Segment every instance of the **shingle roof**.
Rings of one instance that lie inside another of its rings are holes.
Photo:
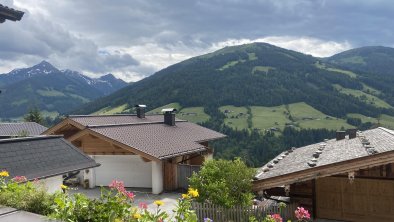
[[[79,123],[80,124],[85,126],[98,125],[112,125],[123,124],[144,123],[163,123],[163,115],[146,115],[145,118],[139,118],[135,115],[70,115],[69,118],[74,121]],[[176,119],[176,122],[183,121],[185,120],[182,120]]]
[[[0,23],[4,22],[7,19],[13,21],[17,21],[21,20],[22,16],[23,16],[24,12],[13,9],[5,6],[1,4],[0,5]]]
[[[26,176],[29,180],[37,178],[44,178],[59,175],[78,170],[99,166],[94,160],[80,151],[66,140],[59,136],[42,136],[38,137],[31,137],[0,140],[0,170],[7,170],[10,174],[11,177],[18,176]]]
[[[375,129],[365,131],[361,133],[359,132],[357,137],[353,139],[344,139],[338,141],[334,139],[323,142],[302,147],[281,153],[275,158],[258,170],[256,177],[257,180],[262,180],[292,173],[299,172],[316,167],[323,166],[355,159],[372,155],[375,153],[382,153],[390,151],[394,151],[394,132],[384,128],[380,127]],[[315,166],[311,166],[310,163],[314,163],[312,160],[314,155],[317,151],[322,153],[316,158]]]
[[[28,136],[32,136],[39,135],[46,130],[47,130],[47,128],[37,123],[33,122],[24,122],[20,123],[0,123],[0,136],[17,136],[23,132],[27,132]]]
[[[147,115],[146,118],[139,118],[134,115],[110,115],[106,116],[69,116],[70,119],[83,125],[91,130],[104,136],[145,153],[159,159],[163,159],[184,154],[206,150],[208,148],[198,142],[209,141],[225,137],[225,135],[190,122],[182,120],[176,119],[176,126],[171,126],[164,124],[164,119],[163,115]]]

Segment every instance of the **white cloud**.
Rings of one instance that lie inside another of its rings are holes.
[[[214,44],[213,45],[212,49],[219,49],[228,46],[246,44],[254,42],[263,42],[278,46],[284,48],[312,55],[316,57],[327,57],[352,48],[351,44],[346,41],[344,42],[326,41],[320,39],[308,37],[279,36],[269,36],[261,38],[253,39],[231,39]]]

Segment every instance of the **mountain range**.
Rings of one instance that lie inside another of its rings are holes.
[[[95,99],[109,94],[123,87],[127,86],[127,83],[120,79],[115,78],[111,73],[98,78],[91,78],[76,71],[68,70],[60,70],[55,67],[45,60],[40,63],[28,68],[17,69],[5,74],[0,74],[0,88],[2,92],[0,95],[0,118],[4,119],[9,118],[17,118],[23,116],[30,108],[37,107],[47,116],[56,117],[59,113],[63,113],[71,111],[83,104],[91,101]]]
[[[394,68],[390,65],[394,59],[394,49],[387,47],[365,47],[343,52],[328,58],[318,58],[264,43],[253,43],[244,45],[227,47],[209,54],[198,56],[170,66],[158,72],[153,75],[113,93],[82,106],[72,113],[80,114],[101,113],[97,111],[112,112],[128,112],[134,104],[145,104],[152,108],[158,107],[168,104],[176,104],[180,107],[187,110],[183,112],[187,120],[188,114],[195,115],[206,115],[202,109],[209,107],[215,107],[230,114],[227,118],[235,118],[231,123],[238,122],[242,115],[249,111],[252,117],[267,116],[267,112],[259,115],[258,109],[269,109],[275,107],[282,112],[282,123],[264,125],[264,129],[278,126],[282,128],[286,125],[296,125],[305,120],[321,120],[319,124],[300,124],[305,128],[323,128],[328,123],[334,123],[332,129],[351,127],[355,125],[345,121],[349,118],[356,118],[363,122],[379,122],[382,116],[394,124],[394,77]],[[252,124],[234,124],[239,128],[260,128],[252,118]],[[248,115],[244,115],[244,122],[248,121]],[[238,110],[243,107],[243,111]]]

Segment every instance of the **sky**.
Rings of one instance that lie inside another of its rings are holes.
[[[0,73],[6,73],[15,68],[29,67],[45,59],[60,69],[69,69],[79,71],[91,77],[97,77],[109,73],[128,81],[137,81],[154,73],[168,66],[192,57],[214,51],[223,47],[254,42],[264,42],[319,57],[326,57],[353,48],[373,45],[394,46],[394,2],[390,0],[210,0],[54,0],[0,0],[0,4],[24,11],[25,14],[20,22],[7,21],[0,25]]]

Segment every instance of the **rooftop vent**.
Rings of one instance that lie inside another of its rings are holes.
[[[336,134],[336,139],[337,141],[345,139],[346,133],[345,131],[337,131]]]
[[[164,123],[170,126],[175,126],[175,112],[178,110],[174,108],[166,108],[161,110],[163,111],[161,112],[164,112]]]
[[[349,139],[353,139],[357,137],[357,129],[349,129],[347,130],[349,137]]]
[[[141,104],[139,105],[135,105],[137,114],[138,119],[139,118],[145,118],[145,111],[146,105],[141,105]]]

